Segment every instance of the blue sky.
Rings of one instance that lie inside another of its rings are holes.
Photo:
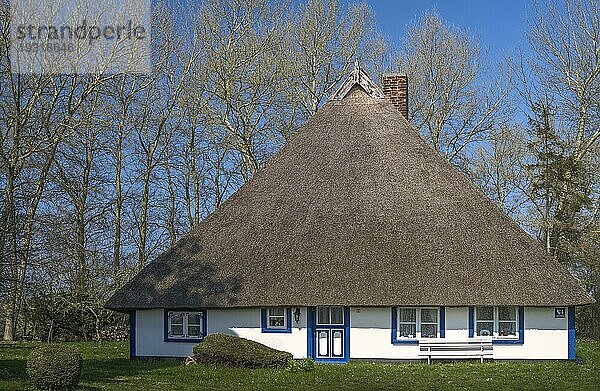
[[[375,12],[379,31],[392,41],[398,44],[404,35],[405,26],[426,10],[435,8],[444,19],[451,24],[469,29],[473,34],[479,36],[483,47],[487,47],[489,51],[489,60],[494,62],[505,56],[513,54],[519,47],[526,47],[526,15],[532,8],[532,1],[505,0],[503,1],[493,0],[371,0],[367,2]]]

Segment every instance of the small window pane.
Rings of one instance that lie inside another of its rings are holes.
[[[201,314],[197,313],[192,313],[188,315],[188,324],[191,325],[200,325],[201,323],[202,318]]]
[[[331,307],[331,324],[334,324],[339,325],[344,324],[344,319],[343,308],[341,307]]]
[[[402,322],[416,322],[416,309],[412,308],[400,308],[399,315],[399,321]]]
[[[507,306],[509,307],[503,306],[505,307],[499,307],[499,320],[502,321],[515,321],[516,319],[516,308],[512,306]]]
[[[499,335],[502,336],[516,336],[516,322],[499,322]]]
[[[284,316],[284,310],[286,310],[282,307],[273,307],[269,309],[269,312],[270,316]]]
[[[477,322],[477,335],[480,336],[492,336],[493,334],[493,322]]]
[[[174,336],[182,336],[183,334],[183,326],[182,324],[178,325],[171,324],[171,335]]]
[[[330,308],[328,307],[319,307],[318,312],[318,323],[321,324],[330,324]]]
[[[432,323],[437,323],[438,313],[437,309],[421,309],[421,322]]]
[[[183,325],[183,313],[171,313],[170,317],[171,323],[172,325],[176,324],[180,324]]]
[[[476,313],[477,317],[477,320],[486,320],[493,321],[494,317],[494,313],[493,308],[494,307],[488,306],[484,307],[477,307]]]
[[[436,338],[437,336],[437,324],[422,324],[421,327],[421,337],[426,338]]]
[[[401,337],[412,338],[416,338],[416,324],[400,324],[399,328],[399,332]]]
[[[270,317],[269,320],[269,326],[272,327],[281,327],[285,326],[285,324],[284,317]]]
[[[191,337],[200,337],[201,335],[201,330],[200,326],[188,326],[188,336]]]

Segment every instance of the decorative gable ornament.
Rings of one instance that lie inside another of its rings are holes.
[[[335,92],[331,98],[331,100],[340,100],[344,99],[353,87],[358,84],[370,97],[378,99],[385,99],[385,96],[382,90],[369,77],[360,67],[358,60],[355,60],[354,64],[354,68],[346,79]]]

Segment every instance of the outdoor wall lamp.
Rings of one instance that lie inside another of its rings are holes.
[[[298,323],[300,319],[301,310],[298,306],[293,313],[295,322]]]

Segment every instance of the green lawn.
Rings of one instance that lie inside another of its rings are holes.
[[[198,365],[185,366],[181,363],[172,361],[152,362],[129,362],[127,343],[105,343],[99,346],[91,343],[76,343],[85,358],[80,386],[82,390],[246,390],[385,390],[414,389],[465,390],[481,389],[514,390],[600,390],[600,341],[580,340],[577,346],[577,355],[585,362],[578,364],[571,362],[535,362],[520,363],[492,362],[481,364],[475,362],[423,364],[371,364],[362,362],[345,365],[318,365],[314,371],[303,373],[291,373],[281,370],[255,370],[205,367]],[[26,375],[26,358],[35,344],[27,343],[0,344],[0,390],[14,390],[33,389]]]

